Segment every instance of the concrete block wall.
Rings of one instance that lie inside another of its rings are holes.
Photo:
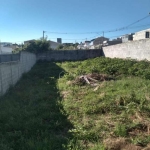
[[[22,74],[29,71],[36,62],[36,55],[31,53],[25,52],[21,52],[20,57],[20,61],[9,62],[5,63],[0,63],[0,95],[2,95],[6,93],[6,92],[10,87],[11,86],[15,85],[20,78],[21,78]]]
[[[90,49],[86,50],[51,50],[50,52],[38,54],[37,56],[37,60],[41,60],[56,61],[66,61],[66,60],[70,61],[85,60],[85,59],[97,57],[101,56],[101,51],[102,53],[101,49]]]
[[[150,61],[150,39],[142,39],[144,40],[133,41],[125,43],[115,45],[104,47],[103,48],[103,54],[105,57],[116,58],[114,57],[119,58],[129,58],[133,59],[142,60],[146,59]]]

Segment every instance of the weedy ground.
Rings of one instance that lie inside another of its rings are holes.
[[[83,61],[71,62],[59,62],[55,63],[49,62],[38,62],[29,73],[25,74],[15,87],[11,88],[5,96],[1,97],[0,106],[0,149],[7,150],[60,150],[103,150],[107,149],[120,150],[126,149],[131,150],[148,148],[150,141],[150,68],[150,62],[144,61],[113,59],[100,57]],[[106,74],[112,77],[114,80],[98,82],[95,87],[87,84],[81,85],[75,83],[76,78],[90,73]]]

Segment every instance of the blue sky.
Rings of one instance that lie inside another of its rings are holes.
[[[128,25],[148,15],[150,11],[150,0],[0,0],[0,41],[5,42],[21,43],[25,40],[35,39],[39,39],[42,35],[43,30],[48,32],[44,34],[47,35],[50,40],[56,41],[56,38],[62,38],[63,42],[78,42],[91,39],[102,35],[101,31],[107,31],[113,29],[117,29]],[[138,31],[143,29],[150,28],[150,17],[149,17],[131,26],[128,30],[116,31],[117,32],[104,33],[106,37],[114,38],[121,35]],[[59,34],[55,34],[49,32],[58,32]],[[96,32],[94,33],[84,34],[88,32]],[[146,25],[148,26],[136,27],[142,25]],[[66,34],[61,34],[59,33],[68,33]],[[76,33],[74,34],[68,34],[70,33]]]

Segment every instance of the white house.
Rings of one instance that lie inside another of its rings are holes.
[[[11,54],[13,50],[11,47],[5,47],[1,46],[0,49],[0,54]]]
[[[134,40],[139,40],[143,39],[150,38],[150,28],[148,29],[137,32],[133,35],[133,40],[136,41]]]
[[[82,42],[76,47],[79,49],[94,49],[93,42],[91,41],[85,41],[83,44]]]
[[[60,43],[52,41],[50,41],[50,46],[52,49],[56,49],[59,45],[62,45]]]

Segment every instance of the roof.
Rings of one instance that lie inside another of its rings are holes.
[[[143,32],[150,31],[150,28],[136,32],[137,33]]]

